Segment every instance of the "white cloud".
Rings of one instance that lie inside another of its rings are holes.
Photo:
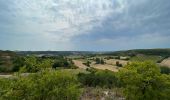
[[[100,25],[110,14],[115,13],[119,13],[123,8],[121,0],[119,1],[121,2],[117,2],[113,0],[21,0],[15,0],[14,3],[13,7],[11,7],[13,15],[15,15],[14,22],[15,20],[15,27],[13,27],[13,31],[16,33],[31,33],[43,36],[50,40],[53,39],[58,42],[64,41],[68,41],[73,37],[77,35],[84,34],[86,34],[95,27]]]
[[[170,40],[170,36],[162,36],[161,33],[150,33],[146,34],[147,33],[139,35],[138,36],[130,37],[123,37],[123,36],[118,38],[112,39],[105,38],[101,39],[98,40],[94,42],[97,45],[103,47],[109,48],[110,47],[114,47],[112,48],[110,49],[116,48],[114,49],[121,50],[133,49],[140,48],[157,48],[161,47],[166,48],[166,45],[170,43],[166,42]]]

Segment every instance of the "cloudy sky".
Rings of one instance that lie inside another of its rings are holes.
[[[5,50],[61,50],[65,50],[102,51],[123,50],[127,49],[148,48],[170,48],[170,0],[0,0],[0,49]]]

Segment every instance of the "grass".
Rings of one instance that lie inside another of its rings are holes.
[[[73,74],[85,73],[89,73],[89,72],[83,69],[60,69],[60,71],[71,72]]]
[[[139,62],[150,61],[155,63],[159,60],[163,58],[159,56],[149,55],[138,55],[136,56],[135,56],[131,58],[130,57],[130,61],[135,62]]]

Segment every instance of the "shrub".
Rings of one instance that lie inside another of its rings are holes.
[[[123,84],[124,89],[124,93],[127,100],[169,100],[170,98],[169,94],[170,92],[170,76],[163,74],[161,74],[159,68],[155,64],[148,62],[143,62],[139,63],[133,63],[129,64],[122,69],[118,74],[120,80]]]
[[[24,61],[25,63],[24,57],[18,57],[20,56],[16,57],[13,59],[13,65],[14,65],[12,69],[13,72],[15,72],[19,71],[20,68],[24,66]]]
[[[78,79],[82,85],[86,86],[95,87],[100,86],[98,87],[108,88],[112,88],[116,86],[117,86],[117,79],[114,73],[110,71],[106,70],[104,71],[99,71],[93,72],[89,74],[79,73],[78,75]]]
[[[61,71],[57,72],[53,71],[43,71],[38,73],[29,75],[30,76],[24,76],[22,77],[20,76],[15,79],[0,79],[1,84],[0,85],[0,99],[3,100],[78,100],[78,99],[80,95],[81,91],[78,86],[79,86],[78,82],[75,76],[68,72]]]
[[[87,63],[82,63],[85,65],[89,67],[90,67],[91,62],[89,61],[85,62]]]
[[[95,61],[96,59],[96,64],[100,64],[100,58],[96,58]]]
[[[120,61],[116,61],[116,66],[120,67],[124,66],[118,62]]]
[[[170,74],[170,68],[166,66],[161,66],[160,69],[161,69],[161,73],[164,74]]]
[[[104,60],[99,58],[96,58],[96,64],[105,64]]]
[[[115,59],[120,59],[120,56],[116,56]]]

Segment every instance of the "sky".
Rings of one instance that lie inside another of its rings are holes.
[[[120,50],[135,49],[158,48],[170,48],[170,0],[0,0],[0,50],[21,50],[44,51],[48,50],[59,51],[111,51]]]

